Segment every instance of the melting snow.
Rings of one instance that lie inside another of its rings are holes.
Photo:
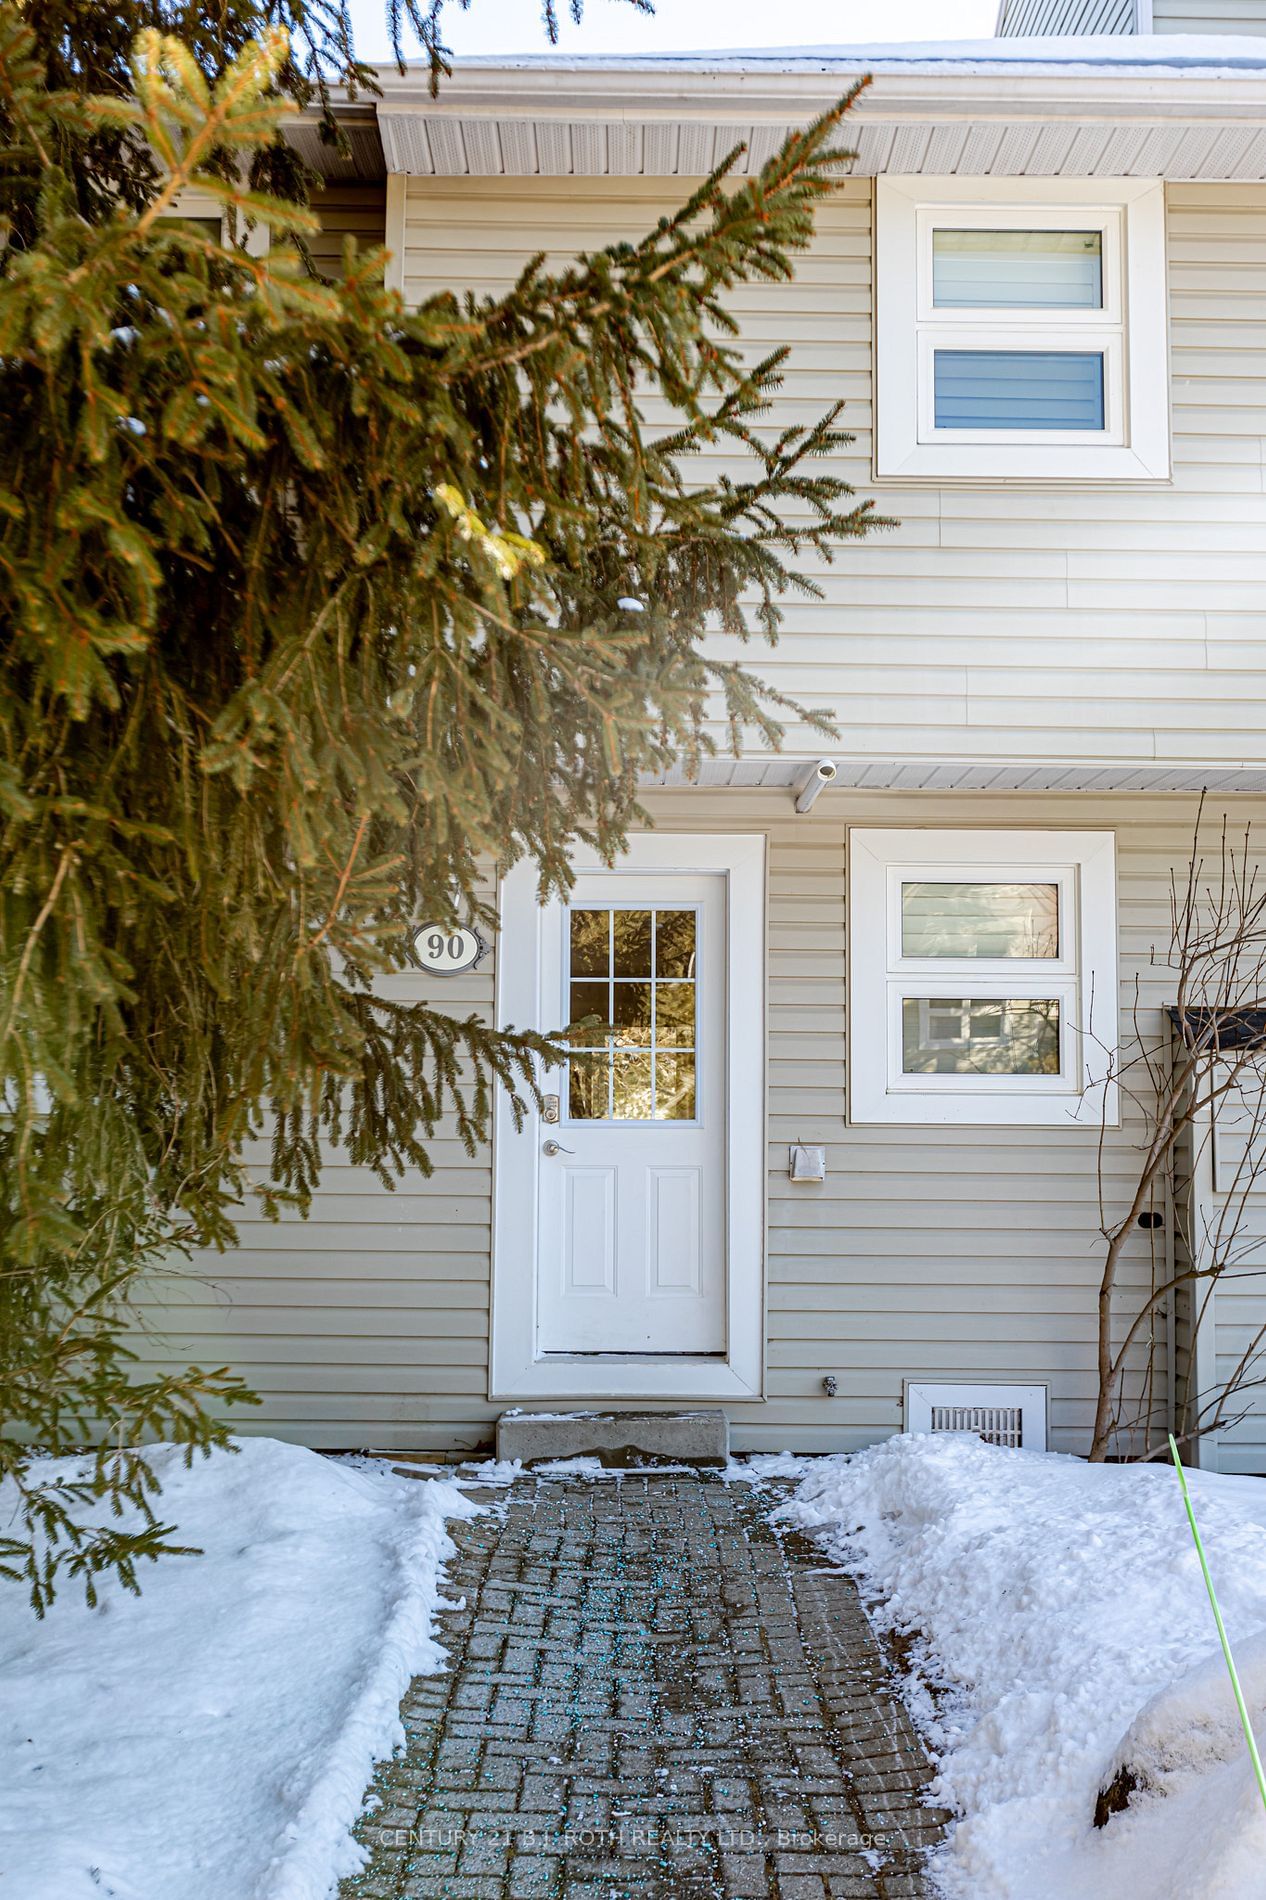
[[[33,1900],[324,1900],[333,1882],[363,1863],[350,1832],[375,1763],[403,1739],[397,1705],[411,1675],[443,1666],[430,1624],[439,1600],[438,1569],[450,1550],[443,1520],[475,1511],[452,1483],[404,1480],[367,1461],[337,1461],[269,1439],[245,1439],[236,1455],[218,1453],[187,1470],[174,1446],[155,1450],[162,1520],[206,1554],[142,1567],[140,1600],[107,1583],[96,1612],[68,1582],[43,1623],[35,1621],[22,1587],[0,1581],[0,1895]],[[0,1489],[0,1525],[9,1515]]]
[[[908,1698],[941,1769],[932,1796],[964,1816],[935,1866],[948,1900],[1196,1900],[1259,1900],[1266,1887],[1266,1820],[1245,1749],[1176,1479],[1168,1466],[1091,1466],[1071,1457],[994,1449],[964,1435],[900,1436],[859,1455],[812,1462],[787,1513],[858,1574],[878,1627],[920,1632]],[[1266,1741],[1266,1480],[1192,1473],[1194,1504],[1259,1740]],[[1126,1764],[1143,1785],[1101,1831],[1092,1826],[1096,1793]]]

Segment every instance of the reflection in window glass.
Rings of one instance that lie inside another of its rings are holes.
[[[672,982],[657,983],[655,990],[657,1037],[660,1046],[693,1047],[695,1039],[695,987],[692,983]]]
[[[1043,231],[936,228],[933,233],[933,302],[938,307],[972,307],[1098,310],[1102,308],[1102,235],[1100,231],[1049,230]]]
[[[606,1119],[610,1114],[609,1095],[610,1074],[608,1057],[598,1054],[592,1055],[578,1054],[569,1060],[568,1101],[568,1114],[574,1120]]]
[[[656,974],[660,979],[673,978],[691,979],[695,978],[696,932],[696,914],[690,910],[669,910],[656,912]]]
[[[1106,428],[1104,358],[1101,351],[1048,350],[937,349],[933,352],[934,427],[944,429],[1102,432]]]
[[[1059,892],[1056,884],[1036,883],[921,881],[901,884],[902,955],[906,957],[949,957],[1041,960],[1059,957]]]
[[[192,234],[210,239],[217,244],[222,243],[223,233],[223,224],[220,215],[213,214],[205,216],[182,215],[172,218],[171,222]]]
[[[649,977],[652,973],[652,912],[636,910],[616,910],[612,914],[613,948],[613,975],[620,978],[643,976]]]
[[[573,978],[592,975],[606,978],[609,972],[611,912],[604,910],[572,910],[570,917],[570,973]]]
[[[657,1115],[658,1119],[693,1120],[695,1116],[695,1055],[683,1053],[656,1054],[655,1063]]]
[[[615,1028],[616,1045],[636,1044],[650,1047],[652,1040],[652,985],[648,982],[617,981],[613,985],[612,1021]]]
[[[613,1059],[613,1084],[612,1115],[615,1120],[655,1119],[652,1057],[616,1050]]]
[[[586,1019],[597,1018],[596,1024],[591,1022],[576,1038],[580,1045],[595,1046],[607,1040],[602,1028],[610,1021],[611,1013],[610,985],[604,981],[585,979],[571,984],[569,1021],[573,1024],[585,1023]]]
[[[694,1120],[696,1112],[696,985],[697,915],[693,909],[584,908],[569,913],[570,1023],[598,1018],[571,1035],[576,1051],[569,1062],[568,1111],[572,1120]]]
[[[1060,1071],[1060,1013],[1058,999],[989,999],[904,997],[902,1001],[902,1066],[904,1074],[1003,1075],[1058,1075]]]

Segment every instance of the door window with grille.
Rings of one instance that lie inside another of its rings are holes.
[[[568,1063],[567,1113],[572,1121],[694,1121],[697,1117],[697,981],[699,917],[696,907],[581,906],[570,910],[568,922],[568,1000],[572,1054]]]

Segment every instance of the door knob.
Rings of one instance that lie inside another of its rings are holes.
[[[575,1152],[564,1147],[556,1140],[550,1139],[543,1144],[543,1152],[546,1157],[553,1158],[560,1153],[571,1154]]]

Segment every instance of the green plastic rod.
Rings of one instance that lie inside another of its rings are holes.
[[[1197,1524],[1184,1470],[1174,1434],[1168,1436],[1173,1461],[1181,1488],[1187,1515],[1219,1636],[1221,1645],[1263,1805],[1266,1809],[1266,1778],[1215,1591]]]

